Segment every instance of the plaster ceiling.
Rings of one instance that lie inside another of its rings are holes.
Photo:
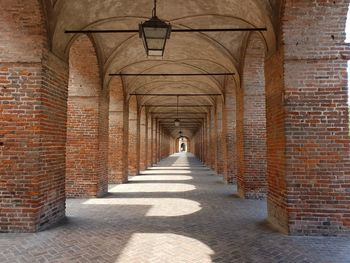
[[[109,73],[192,73],[235,72],[236,83],[239,83],[239,73],[249,32],[220,32],[216,33],[173,33],[167,43],[164,58],[147,57],[138,34],[133,33],[113,34],[92,34],[96,46],[104,81],[106,87],[110,81]],[[271,0],[158,0],[158,16],[162,19],[170,22],[174,28],[224,28],[247,27],[267,27],[267,31],[259,33],[265,45],[267,56],[275,50],[274,20],[278,16],[277,11],[281,1]],[[63,33],[67,29],[137,29],[140,22],[146,20],[150,17],[153,6],[153,0],[139,0],[135,1],[121,0],[51,0],[50,4],[45,4],[49,20],[49,32],[51,36],[52,50],[57,56],[67,60],[70,46],[77,35]],[[127,93],[174,93],[178,94],[199,93],[222,93],[226,77],[204,76],[197,77],[124,77],[123,81],[124,89]],[[208,112],[209,108],[201,105],[215,105],[216,97],[205,96],[201,97],[180,97],[181,104],[197,106],[192,108],[184,108],[180,111],[186,113],[179,117],[185,117],[192,113],[197,117],[199,112]],[[176,97],[164,97],[138,96],[139,105],[150,105],[176,104]],[[176,113],[176,108],[149,107],[149,110],[159,117],[172,119]],[[178,131],[169,124],[164,124],[175,136]],[[188,128],[189,137],[197,128]],[[166,111],[174,114],[161,113]]]

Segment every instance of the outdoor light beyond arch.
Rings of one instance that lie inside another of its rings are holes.
[[[145,49],[148,56],[163,56],[166,44],[166,40],[170,38],[171,30],[171,25],[161,20],[157,17],[156,8],[157,1],[154,0],[154,6],[151,19],[147,21],[140,24],[139,27],[139,32],[140,38],[142,38]]]

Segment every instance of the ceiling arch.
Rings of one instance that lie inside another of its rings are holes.
[[[147,57],[141,40],[137,34],[133,33],[111,34],[91,34],[99,58],[101,75],[106,88],[111,81],[110,73],[224,73],[233,72],[234,76],[225,76],[167,77],[162,76],[142,77],[122,77],[121,81],[126,98],[134,93],[149,94],[159,93],[170,94],[218,94],[218,96],[180,97],[181,104],[195,106],[192,108],[180,109],[186,112],[186,116],[203,118],[215,104],[217,97],[222,99],[225,89],[225,83],[229,80],[235,87],[241,82],[240,74],[246,43],[249,32],[173,33],[167,43],[164,58]],[[260,36],[264,43],[267,55],[274,52],[276,39],[274,26],[274,22],[280,1],[274,0],[192,0],[158,0],[158,14],[160,18],[170,22],[174,28],[210,28],[267,27],[267,32],[260,32]],[[52,41],[52,51],[61,58],[68,60],[70,46],[77,36],[73,34],[64,34],[65,29],[137,29],[139,23],[146,20],[150,17],[153,6],[153,0],[128,1],[124,0],[51,0],[50,4],[44,5],[48,8],[49,30]],[[176,96],[163,97],[146,95],[136,97],[141,107],[146,105],[155,117],[172,119],[176,111]],[[193,135],[195,128],[187,129],[188,135]],[[174,129],[171,134],[176,135],[179,129]],[[168,103],[169,108],[161,106]]]

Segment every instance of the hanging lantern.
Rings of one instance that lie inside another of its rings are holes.
[[[142,38],[145,49],[148,56],[163,56],[166,44],[166,40],[170,38],[171,29],[171,25],[159,19],[156,14],[156,0],[154,2],[154,7],[152,17],[149,21],[144,22],[139,25],[139,32],[140,38]]]
[[[180,125],[180,120],[179,119],[175,119],[174,123],[175,127],[179,127]]]

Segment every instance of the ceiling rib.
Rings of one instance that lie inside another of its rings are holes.
[[[174,94],[154,93],[155,94],[147,93],[131,93],[130,96],[161,96],[165,97],[170,96],[187,97],[205,96],[222,96],[222,94],[213,93],[213,94],[208,93],[208,94],[203,93],[185,94]]]
[[[267,27],[263,27],[261,28],[210,28],[188,29],[173,29],[172,28],[171,33],[181,33],[202,32],[260,32],[267,31]],[[67,34],[73,34],[84,33],[88,34],[95,33],[126,33],[139,33],[139,29],[128,29],[124,30],[114,29],[90,29],[86,30],[65,30],[64,32]]]
[[[156,105],[146,104],[148,105],[143,105],[141,106],[148,107],[162,107],[173,108],[180,107],[184,108],[187,107],[191,108],[196,107],[194,108],[203,107],[211,107],[214,105],[177,105],[179,106],[175,105]]]
[[[135,76],[139,77],[158,76],[164,76],[162,77],[171,76],[176,76],[174,77],[181,76],[187,77],[194,76],[232,76],[236,74],[232,72],[228,72],[230,73],[112,73],[108,75],[111,76]]]

